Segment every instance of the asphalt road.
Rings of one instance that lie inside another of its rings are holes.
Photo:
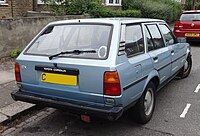
[[[73,116],[60,111],[57,111],[40,121],[35,121],[31,122],[31,125],[24,127],[19,134],[21,136],[55,136],[59,135],[64,136],[64,135],[71,136],[131,136],[169,136],[173,135],[178,136],[200,136],[200,92],[194,92],[200,82],[200,47],[197,45],[192,45],[192,51],[193,65],[191,73],[189,77],[185,79],[181,80],[174,80],[171,82],[159,92],[157,94],[157,99],[156,106],[152,120],[147,124],[142,126],[134,123],[125,116],[114,122],[98,119],[93,119],[91,123],[88,124],[81,121],[78,116]]]

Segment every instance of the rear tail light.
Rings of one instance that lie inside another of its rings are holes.
[[[17,63],[15,63],[15,78],[17,82],[21,82],[20,68],[20,65]]]
[[[121,95],[120,78],[119,80],[118,72],[105,72],[104,75],[104,95],[117,96]]]
[[[183,27],[183,24],[179,22],[176,22],[175,24],[175,28],[178,29]]]

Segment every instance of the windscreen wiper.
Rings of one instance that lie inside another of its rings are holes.
[[[55,57],[59,56],[60,55],[69,54],[73,54],[78,55],[84,53],[96,53],[96,50],[74,50],[72,51],[68,51],[62,52],[49,56],[49,60],[51,60]]]

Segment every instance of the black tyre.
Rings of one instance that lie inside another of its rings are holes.
[[[192,66],[192,59],[190,54],[189,54],[183,67],[178,75],[178,77],[180,77],[182,79],[188,77],[189,73],[190,74]]]
[[[142,124],[146,124],[151,118],[152,117],[155,106],[155,94],[156,90],[155,86],[153,82],[150,82],[147,86],[142,96],[141,97],[138,101],[134,108],[132,116],[135,116],[133,117],[136,122]]]

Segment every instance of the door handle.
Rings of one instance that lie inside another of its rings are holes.
[[[174,54],[174,50],[171,50],[171,53]]]

